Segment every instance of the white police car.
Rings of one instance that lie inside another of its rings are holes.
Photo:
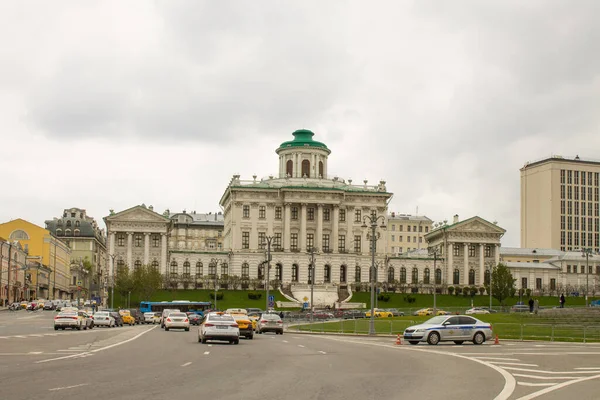
[[[492,338],[492,328],[491,324],[483,322],[470,316],[455,316],[437,316],[430,319],[422,324],[409,327],[404,332],[403,338],[414,346],[420,342],[425,341],[431,345],[436,345],[441,341],[452,341],[457,344],[461,344],[467,341],[472,341],[474,344],[479,345]]]

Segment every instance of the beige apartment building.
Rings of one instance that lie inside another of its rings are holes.
[[[392,256],[399,255],[407,252],[421,249],[427,247],[425,237],[431,230],[433,221],[425,216],[419,216],[392,212],[388,214],[387,236],[387,253]]]
[[[546,159],[526,164],[521,170],[521,248],[541,248],[571,251],[589,247],[595,252],[600,251],[600,233],[599,190],[600,162],[585,160],[578,158],[564,158],[560,156],[553,156]]]

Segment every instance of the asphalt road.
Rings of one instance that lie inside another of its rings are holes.
[[[28,314],[1,312],[0,317],[0,375],[5,383],[0,393],[1,399],[67,399],[79,397],[122,399],[138,399],[191,396],[224,399],[365,399],[430,398],[461,399],[468,398],[557,399],[575,395],[579,399],[596,399],[600,383],[594,376],[600,377],[599,346],[581,346],[545,344],[540,347],[530,343],[507,343],[499,346],[483,345],[396,346],[390,338],[347,337],[292,334],[276,335],[272,334],[256,335],[254,340],[241,340],[239,345],[198,343],[195,326],[191,331],[165,331],[153,326],[139,326],[119,328],[97,328],[86,331],[55,331],[51,328],[53,313]],[[552,383],[543,387],[522,385],[528,383]],[[527,397],[541,390],[548,391],[537,397]],[[573,382],[558,388],[553,388],[566,382]]]

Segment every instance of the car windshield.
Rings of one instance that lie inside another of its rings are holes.
[[[228,315],[210,315],[208,319],[211,321],[234,321],[234,319],[232,316]]]
[[[106,312],[97,312],[93,315],[96,316],[107,316],[110,314]]]
[[[278,320],[281,318],[278,315],[274,314],[263,314],[263,319],[270,320]]]
[[[443,323],[447,318],[448,317],[442,316],[436,316],[424,322],[424,324],[437,325]]]
[[[188,316],[184,313],[173,313],[169,314],[169,317],[186,317]]]

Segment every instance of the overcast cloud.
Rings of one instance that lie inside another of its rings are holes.
[[[597,159],[600,148],[600,1],[440,1],[407,2],[277,1],[75,1],[1,2],[0,9],[0,169],[3,173],[0,222],[20,217],[41,225],[70,206],[84,208],[99,221],[112,209],[119,211],[144,202],[158,210],[219,211],[218,202],[232,175],[264,177],[278,172],[276,148],[298,128],[310,128],[331,150],[329,172],[356,182],[385,180],[393,195],[390,211],[424,214],[436,221],[478,215],[507,229],[503,245],[519,246],[519,169],[526,161],[557,154]]]

